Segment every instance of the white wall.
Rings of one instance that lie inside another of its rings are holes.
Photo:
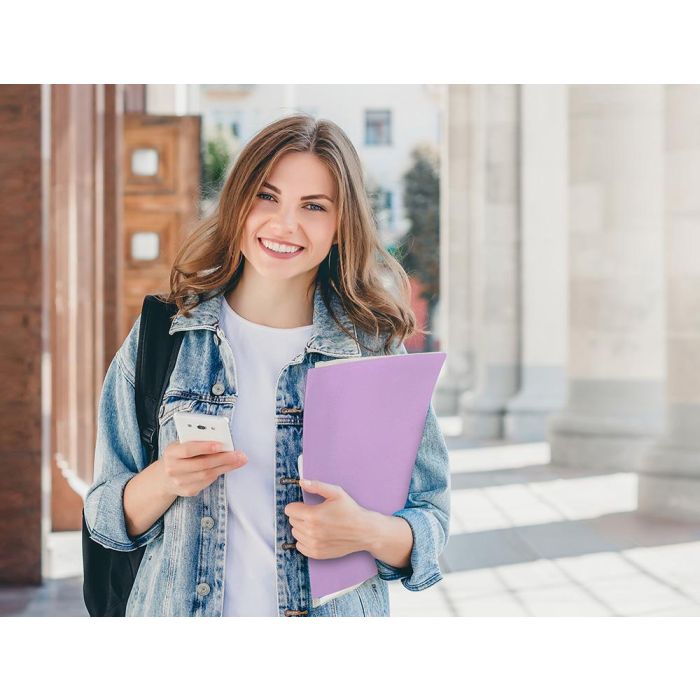
[[[201,85],[199,107],[205,123],[220,120],[227,112],[241,124],[240,136],[243,143],[250,139],[260,128],[291,111],[307,111],[314,116],[333,120],[346,132],[358,151],[368,177],[382,187],[393,192],[395,229],[383,233],[387,242],[402,234],[401,221],[404,217],[402,195],[402,176],[410,165],[410,150],[419,143],[430,142],[438,149],[439,133],[439,86],[425,85],[264,85]],[[369,109],[386,109],[391,111],[392,145],[365,145],[365,111]]]

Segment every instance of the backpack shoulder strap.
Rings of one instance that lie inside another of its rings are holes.
[[[146,450],[149,465],[158,458],[158,412],[171,374],[175,364],[183,336],[181,332],[170,335],[169,330],[172,318],[178,311],[177,304],[167,304],[155,295],[147,295],[144,299],[139,327],[138,346],[135,373],[135,390],[136,412],[142,441]]]

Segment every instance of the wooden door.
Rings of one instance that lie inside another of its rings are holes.
[[[123,182],[124,202],[123,231],[123,265],[119,275],[121,307],[120,318],[120,337],[125,337],[141,310],[144,296],[153,293],[166,293],[169,289],[170,270],[179,246],[199,215],[200,151],[201,116],[163,116],[139,114],[128,114],[124,120]]]

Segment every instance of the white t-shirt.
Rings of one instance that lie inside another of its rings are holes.
[[[231,431],[234,447],[247,455],[248,461],[243,467],[227,472],[225,479],[228,506],[227,523],[226,562],[223,616],[278,616],[275,546],[276,401],[277,383],[281,369],[303,351],[313,331],[313,325],[291,328],[274,328],[254,323],[239,316],[223,298],[220,324],[233,351],[238,385],[238,397],[231,424]]]

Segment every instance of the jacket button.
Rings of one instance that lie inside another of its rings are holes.
[[[215,395],[220,395],[224,393],[225,389],[225,387],[223,383],[218,382],[213,385],[212,389],[212,393]]]
[[[213,528],[214,524],[214,519],[209,516],[206,516],[201,518],[201,526],[206,529],[210,529]]]
[[[196,590],[199,595],[204,596],[208,595],[210,591],[210,586],[205,582],[199,583]]]

